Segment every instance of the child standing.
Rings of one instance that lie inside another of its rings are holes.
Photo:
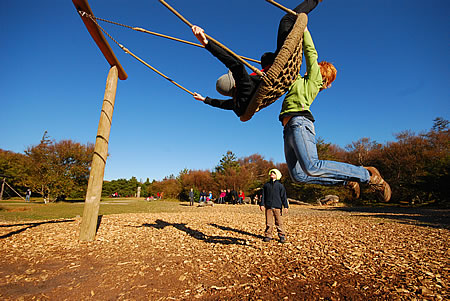
[[[284,229],[282,216],[283,210],[287,213],[288,209],[288,205],[285,187],[280,181],[282,174],[278,169],[270,169],[269,174],[271,180],[264,185],[263,187],[261,200],[259,204],[261,211],[265,211],[266,224],[264,241],[269,242],[272,238],[274,221],[277,228],[278,235],[281,243],[286,243],[286,234]]]
[[[194,204],[194,192],[192,187],[189,192],[189,196],[190,206],[193,206]]]

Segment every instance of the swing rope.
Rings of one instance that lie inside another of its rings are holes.
[[[205,47],[203,45],[192,42],[174,37],[159,33],[155,32],[139,27],[132,26],[120,23],[110,20],[98,17],[93,16],[86,13],[91,19],[94,18],[95,20],[104,22],[130,29],[132,30],[141,32],[168,39],[198,47],[203,48]],[[239,56],[242,58],[246,60],[251,61],[256,63],[260,63],[260,61],[255,59],[250,58],[243,56]]]
[[[272,0],[266,0],[266,2],[268,2],[273,5],[279,8],[292,15],[296,16],[298,15],[297,12],[294,11],[290,9],[285,7],[278,3]]]
[[[238,60],[249,68],[255,73],[260,76],[263,77],[266,75],[257,68],[251,65],[239,56],[224,45],[205,33],[206,38],[212,41],[222,48],[228,52]],[[191,28],[193,27],[193,24],[191,23],[185,18],[166,2],[163,0],[159,0],[160,2],[161,3],[165,6],[173,13],[178,17],[186,24]]]
[[[133,53],[117,41],[105,30],[98,24],[95,17],[82,11],[79,11],[79,13],[82,17],[86,17],[91,19],[105,35],[106,35],[116,44],[126,53],[130,55],[155,72],[164,78],[188,93],[192,95],[194,95],[194,93],[179,84],[149,64]]]
[[[302,48],[303,32],[307,23],[307,16],[304,14],[298,14],[290,9],[286,8],[272,0],[265,0],[268,2],[280,8],[285,11],[298,17],[291,31],[271,67],[268,71],[267,75],[243,60],[248,58],[241,57],[213,38],[205,33],[206,37],[228,52],[262,78],[262,80],[245,113],[239,118],[244,122],[250,120],[255,112],[257,112],[274,102],[285,93],[289,87],[295,80],[299,72],[302,61]],[[80,16],[90,18],[98,27],[107,36],[122,49],[125,53],[129,54],[149,68],[175,85],[194,96],[194,93],[185,88],[168,77],[147,63],[117,41],[105,30],[98,24],[97,19],[102,21],[129,28],[134,30],[156,35],[201,47],[204,46],[160,34],[154,33],[138,27],[133,27],[115,22],[99,18],[82,11],[79,11]],[[192,24],[163,0],[159,1],[191,28]]]

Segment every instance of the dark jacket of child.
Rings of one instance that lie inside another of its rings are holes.
[[[263,188],[261,200],[259,205],[268,208],[276,208],[281,209],[282,207],[289,208],[287,200],[286,191],[284,185],[278,180],[273,181],[271,180],[264,185]]]
[[[204,101],[206,104],[223,109],[229,110],[233,110],[238,117],[242,116],[246,112],[247,107],[258,87],[261,80],[260,76],[249,75],[242,63],[212,41],[209,41],[204,48],[217,58],[231,71],[236,84],[235,92],[232,98],[223,100],[206,97]]]

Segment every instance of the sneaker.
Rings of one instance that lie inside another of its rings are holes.
[[[264,237],[263,241],[266,242],[270,242],[271,240],[271,238],[269,237]]]
[[[369,171],[370,175],[370,178],[369,185],[373,191],[378,192],[382,198],[385,202],[389,201],[391,197],[391,189],[389,185],[381,176],[378,170],[374,167],[364,167]]]
[[[349,180],[345,186],[350,189],[351,189],[353,198],[356,199],[358,199],[360,196],[360,186],[358,182],[350,181]]]
[[[286,238],[283,236],[281,237],[280,238],[280,243],[285,243],[286,242]]]

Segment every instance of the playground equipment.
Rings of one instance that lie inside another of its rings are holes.
[[[194,94],[147,63],[118,42],[99,25],[97,20],[123,26],[138,31],[163,37],[201,47],[200,45],[149,31],[139,27],[133,27],[95,17],[89,5],[87,0],[72,0],[75,7],[87,29],[109,64],[110,68],[107,79],[104,99],[99,123],[86,196],[80,233],[80,240],[91,241],[95,238],[104,173],[108,150],[108,146],[118,79],[127,80],[127,75],[105,38],[105,34],[124,51],[175,85],[192,95]],[[261,76],[262,80],[244,114],[239,118],[244,122],[250,120],[255,113],[273,103],[286,92],[298,76],[302,61],[302,45],[303,33],[307,23],[307,16],[303,14],[298,15],[293,11],[284,7],[272,0],[265,0],[270,3],[297,17],[296,22],[269,70],[265,73],[249,64],[246,60],[260,62],[236,54],[225,46],[210,36],[205,34],[208,39],[214,42],[239,60],[256,74]],[[191,28],[193,25],[163,0],[159,1]]]
[[[262,81],[244,113],[239,119],[244,122],[250,120],[255,113],[273,103],[280,97],[287,92],[288,88],[293,84],[299,73],[302,61],[302,47],[303,33],[307,23],[307,18],[306,14],[297,15],[297,13],[284,7],[272,0],[265,0],[276,6],[297,17],[296,23],[286,39],[274,62],[266,74],[251,65],[215,39],[205,33],[206,37],[224,49],[262,78]],[[158,0],[172,12],[191,28],[193,25],[179,13],[163,0]]]
[[[98,28],[90,19],[82,18],[84,24],[111,67],[108,73],[105,92],[97,134],[86,196],[80,233],[80,240],[85,241],[90,241],[94,240],[96,232],[101,194],[105,167],[108,151],[108,145],[117,86],[118,79],[127,80],[127,75],[109,45],[101,31]],[[78,11],[82,11],[93,14],[87,0],[71,0]]]

